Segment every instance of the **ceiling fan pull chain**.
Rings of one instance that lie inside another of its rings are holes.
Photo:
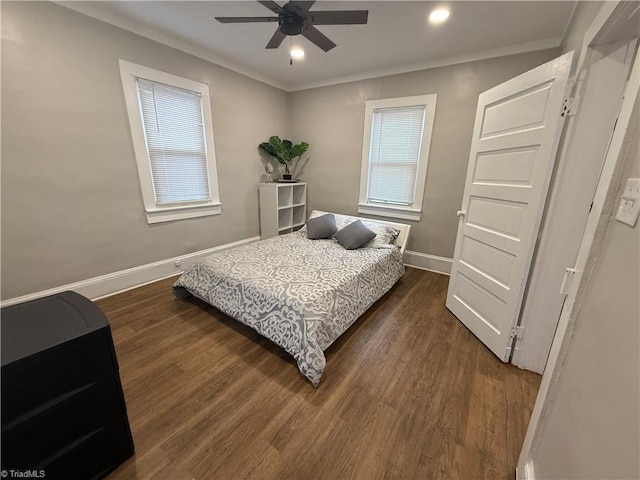
[[[289,50],[290,62],[290,66],[293,66],[293,57],[291,52],[293,47],[292,46],[292,38],[293,37],[289,36],[289,40],[290,46]]]

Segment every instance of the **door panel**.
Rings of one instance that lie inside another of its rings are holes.
[[[475,170],[472,181],[476,185],[493,185],[498,184],[516,186],[531,186],[531,176],[537,149],[530,147],[525,147],[511,150],[505,150],[501,152],[488,152],[479,154],[475,166]]]
[[[482,320],[481,327],[488,327],[493,330],[496,334],[500,333],[500,326],[493,321],[494,318],[499,318],[505,305],[503,300],[488,290],[479,285],[481,282],[475,281],[464,274],[465,273],[460,271],[456,279],[457,300],[469,309]]]
[[[504,286],[508,287],[513,269],[513,265],[515,256],[485,243],[476,240],[469,236],[465,236],[462,242],[460,261],[470,267],[475,269]]]
[[[509,333],[517,321],[562,125],[561,111],[572,57],[569,53],[481,94],[479,98],[452,270],[446,306],[484,343],[504,361],[509,361],[512,339]]]
[[[543,85],[534,87],[509,97],[502,98],[490,105],[485,105],[483,114],[484,118],[481,131],[480,138],[518,132],[527,129],[544,127],[545,115],[551,86],[550,82]]]
[[[500,199],[475,196],[470,196],[467,217],[467,221],[471,224],[478,226],[483,227],[488,231],[509,236],[514,239],[518,239],[521,227],[522,219],[526,204],[516,202],[512,199]]]

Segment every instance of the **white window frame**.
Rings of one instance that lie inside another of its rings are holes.
[[[119,59],[120,71],[129,120],[140,183],[147,220],[149,224],[214,215],[221,213],[213,132],[213,126],[209,86],[205,84]],[[204,119],[209,188],[211,198],[207,202],[189,203],[172,206],[157,206],[153,184],[151,166],[149,160],[138,96],[136,78],[142,78],[185,90],[200,93],[202,102],[202,110]]]
[[[426,180],[428,161],[434,122],[437,97],[436,93],[423,95],[366,101],[365,112],[360,189],[358,208],[358,213],[418,221],[421,217],[422,205]],[[410,107],[413,106],[425,106],[425,124],[422,139],[420,156],[416,176],[416,182],[412,204],[408,206],[402,206],[373,202],[368,202],[369,159],[370,154],[372,123],[374,110],[378,109],[402,107]]]

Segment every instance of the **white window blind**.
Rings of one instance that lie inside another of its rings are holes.
[[[412,205],[416,186],[416,178],[421,151],[426,109],[424,105],[403,107],[379,108],[373,111],[371,131],[371,140],[369,152],[369,171],[367,198],[368,202],[376,202],[400,205]]]
[[[211,197],[209,186],[205,133],[201,97],[199,93],[173,87],[137,77],[136,81],[145,138],[153,181],[153,188],[157,205],[184,204],[209,201]]]

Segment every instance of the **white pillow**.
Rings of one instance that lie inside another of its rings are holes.
[[[396,239],[400,232],[396,229],[386,225],[357,218],[351,216],[339,214],[334,214],[337,229],[340,230],[351,223],[360,219],[365,226],[377,235],[370,241],[363,245],[363,247],[378,248],[388,248],[393,247],[393,243]],[[320,212],[313,210],[308,218],[314,218],[323,215],[328,212]],[[299,230],[302,231],[306,231],[306,224]]]

